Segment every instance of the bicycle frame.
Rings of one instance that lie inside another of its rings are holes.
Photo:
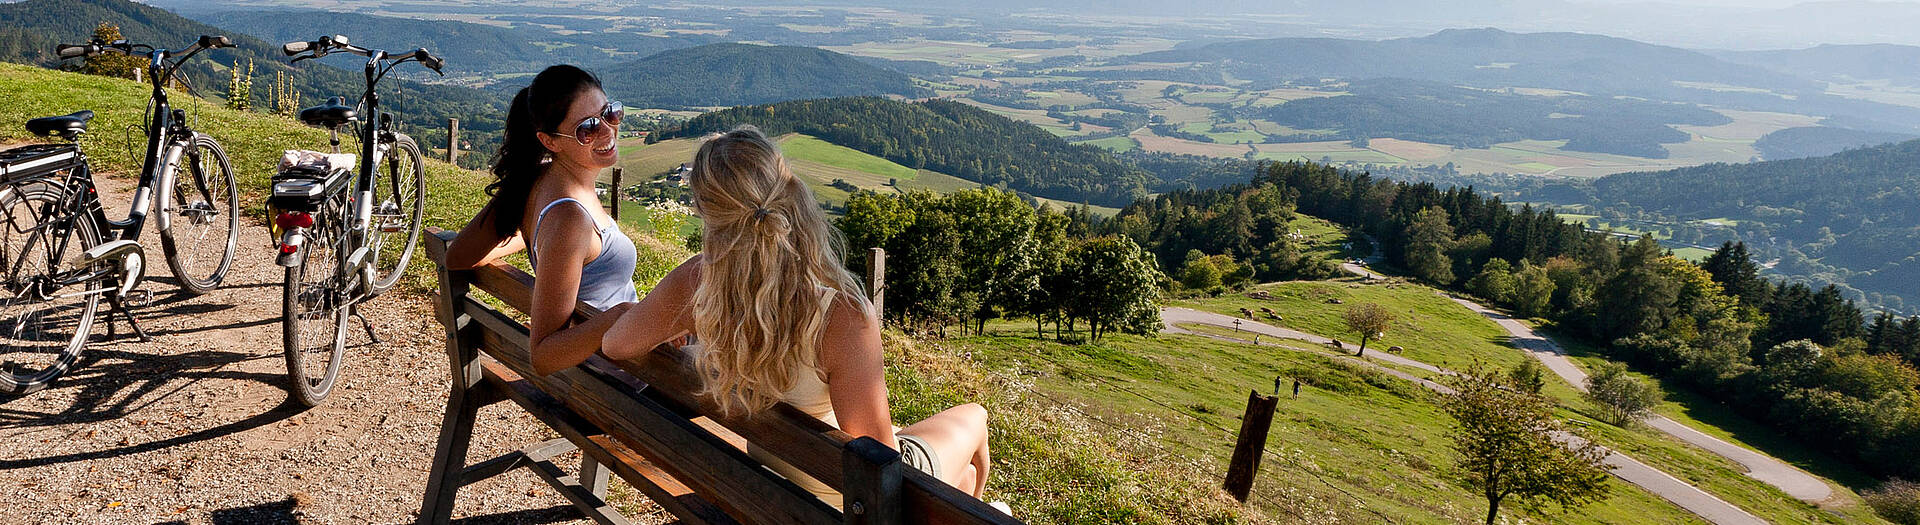
[[[172,78],[179,63],[203,50],[196,46],[176,62],[167,62],[173,56],[169,50],[151,49],[147,76],[152,79],[151,115],[147,125],[147,146],[142,162],[142,171],[126,218],[118,221],[108,218],[96,199],[93,207],[100,212],[96,218],[114,235],[110,240],[126,239],[137,240],[144,228],[145,220],[156,200],[164,207],[172,199],[173,179],[193,133],[186,125],[184,113],[171,107],[164,87]],[[170,228],[171,217],[167,214],[159,214],[162,230]],[[89,178],[88,187],[93,187]],[[88,195],[97,195],[89,190]]]

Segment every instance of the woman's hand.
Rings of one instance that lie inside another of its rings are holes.
[[[602,340],[602,352],[611,359],[624,360],[639,357],[661,344],[691,333],[693,329],[691,299],[700,279],[701,257],[695,256],[682,264],[667,275],[640,301],[625,311],[604,334]]]

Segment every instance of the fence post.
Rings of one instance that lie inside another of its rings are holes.
[[[886,254],[884,248],[875,247],[870,250],[867,288],[872,297],[871,298],[875,311],[879,313],[884,317],[884,307],[883,303],[885,282],[885,264]]]
[[[1255,390],[1250,392],[1248,406],[1225,479],[1225,489],[1242,504],[1247,501],[1262,456],[1277,402],[1277,396],[1262,396]]]
[[[610,214],[615,221],[619,220],[623,169],[619,167],[612,168],[611,179],[612,183],[609,191],[611,199],[612,207]]]
[[[459,152],[458,135],[459,137],[459,119],[450,117],[448,121],[446,160],[449,163],[455,163]]]

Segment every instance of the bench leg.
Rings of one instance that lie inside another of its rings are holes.
[[[607,496],[607,487],[610,472],[600,464],[590,455],[583,453],[581,457],[581,463],[578,476],[581,483],[590,490],[592,494],[604,500]]]
[[[456,391],[450,395],[423,501],[423,505],[418,518],[418,523],[440,525],[450,521],[456,494],[462,483],[461,476],[470,444],[477,411],[482,404],[478,398],[483,392],[483,387],[465,388],[455,385]]]

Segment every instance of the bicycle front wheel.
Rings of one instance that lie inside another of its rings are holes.
[[[161,212],[169,217],[161,233],[166,260],[182,289],[194,295],[203,294],[219,287],[230,268],[236,251],[239,221],[236,180],[224,149],[211,137],[196,133],[174,174],[169,201],[162,203]]]
[[[407,135],[397,135],[393,149],[376,169],[373,181],[373,212],[368,240],[373,276],[373,293],[382,292],[392,287],[404,273],[421,235],[425,188],[423,158],[416,143]]]
[[[74,294],[110,286],[101,280],[84,282],[77,286],[59,287],[53,284],[60,275],[74,273],[82,252],[100,243],[100,234],[90,215],[63,208],[66,199],[65,188],[53,183],[25,183],[0,188],[0,393],[25,394],[43,389],[69,369],[86,345],[102,293]]]
[[[294,266],[286,268],[282,323],[285,354],[289,376],[289,389],[293,398],[308,407],[318,406],[328,396],[336,381],[344,358],[346,323],[349,311],[345,292],[352,276],[342,268],[337,236],[323,234],[331,225],[315,225],[313,237],[301,249],[300,257]]]

